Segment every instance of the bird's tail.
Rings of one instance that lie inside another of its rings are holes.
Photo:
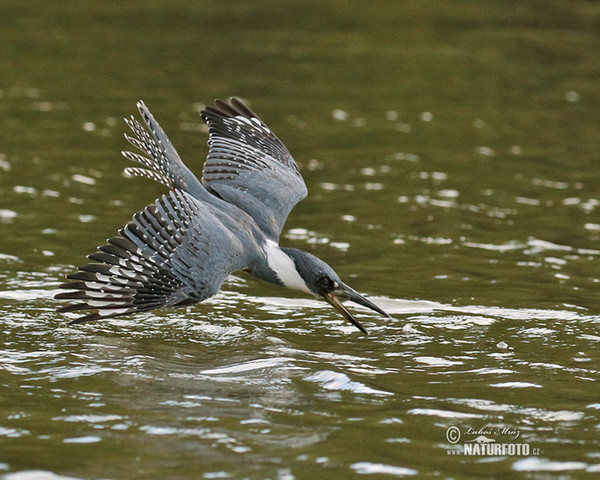
[[[94,262],[79,267],[77,271],[66,277],[72,281],[61,285],[60,288],[72,291],[57,294],[54,298],[82,301],[58,309],[59,312],[94,311],[70,322],[75,323],[124,315],[135,312],[151,310],[164,306],[183,306],[195,303],[199,300],[190,286],[191,280],[185,277],[185,269],[178,268],[173,257],[173,252],[181,243],[184,231],[180,219],[169,217],[167,212],[176,211],[177,202],[186,195],[182,193],[171,193],[160,198],[156,203],[135,214],[133,220],[119,231],[119,236],[109,239],[108,244],[98,247],[98,251],[87,257]]]
[[[174,190],[178,189],[190,192],[190,187],[199,182],[185,165],[165,133],[144,103],[140,100],[136,105],[147,128],[144,128],[133,116],[124,120],[134,133],[136,138],[124,135],[128,142],[147,156],[128,151],[121,152],[124,157],[131,161],[141,164],[147,168],[133,167],[128,167],[124,169],[125,176],[139,176],[152,179]]]

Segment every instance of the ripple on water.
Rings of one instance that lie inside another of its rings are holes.
[[[465,363],[461,361],[455,361],[437,357],[429,356],[418,356],[413,359],[419,363],[424,364],[431,367],[450,367],[458,365],[462,365]]]
[[[2,480],[82,480],[82,479],[75,477],[59,475],[49,471],[37,470],[26,470],[24,471],[17,472],[5,474],[2,478]]]
[[[393,395],[395,393],[372,388],[360,382],[352,381],[348,375],[341,373],[326,370],[312,374],[303,378],[304,380],[316,383],[326,390],[337,391],[349,391],[355,393],[362,394],[381,395],[386,396]]]
[[[415,475],[419,473],[417,470],[409,468],[389,465],[379,463],[363,462],[357,462],[349,466],[357,473],[360,474],[381,474],[395,476],[399,477]]]
[[[470,413],[439,409],[431,408],[416,408],[410,409],[407,413],[411,415],[417,415],[432,416],[445,419],[481,419],[485,418],[485,415],[481,414]]]
[[[207,375],[226,375],[243,373],[255,370],[259,370],[279,367],[283,364],[289,363],[295,360],[292,358],[282,357],[280,358],[274,358],[253,360],[233,365],[215,368],[201,371],[200,374]]]
[[[514,471],[527,472],[562,472],[569,471],[586,470],[588,466],[587,463],[576,461],[554,461],[543,458],[532,457],[519,460],[513,463],[512,467]],[[588,470],[591,471],[600,471],[600,469]]]
[[[83,423],[103,423],[117,421],[121,421],[125,418],[121,415],[111,414],[80,414],[78,415],[73,415],[61,416],[52,418],[53,421],[78,422]]]
[[[98,436],[86,435],[88,436],[72,437],[63,439],[63,443],[70,444],[88,444],[101,442],[102,438]]]
[[[30,434],[30,431],[23,429],[13,428],[9,428],[1,427],[0,425],[0,437],[12,438],[16,438],[28,435]]]
[[[0,209],[0,222],[4,222],[6,223],[11,222],[19,215],[15,211],[7,209]]]
[[[508,381],[510,382],[505,382],[490,384],[491,387],[502,388],[510,388],[514,389],[529,388],[542,388],[542,385],[536,384],[537,383],[526,382]]]

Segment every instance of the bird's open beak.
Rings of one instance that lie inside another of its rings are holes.
[[[343,284],[337,289],[330,292],[324,293],[324,299],[340,313],[351,323],[364,333],[369,334],[366,330],[354,317],[342,303],[340,299],[346,299],[371,309],[384,316],[389,317],[389,315],[373,303],[345,284]]]

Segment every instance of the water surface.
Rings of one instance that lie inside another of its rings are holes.
[[[598,257],[600,253],[599,94],[600,8],[593,2],[437,2],[381,2],[373,9],[360,2],[167,2],[88,3],[6,2],[0,16],[0,139],[0,473],[4,480],[64,479],[345,478],[588,478],[600,471],[600,430]],[[143,97],[193,171],[200,172],[207,139],[198,113],[206,101],[234,94],[245,98],[290,148],[306,180],[310,195],[291,213],[281,244],[307,250],[329,262],[347,282],[392,314],[387,320],[358,307],[352,309],[371,334],[365,338],[324,303],[239,275],[231,276],[218,296],[186,310],[165,310],[75,327],[55,311],[54,295],[64,276],[162,191],[158,184],[122,178],[123,117],[135,112],[135,101]],[[498,443],[527,444],[529,454],[460,455],[481,435]]]

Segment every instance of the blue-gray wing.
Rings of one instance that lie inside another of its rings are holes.
[[[99,251],[87,257],[94,262],[82,266],[74,273],[67,276],[71,281],[60,286],[70,292],[59,293],[55,298],[76,300],[76,303],[60,308],[61,312],[92,311],[71,323],[120,316],[139,311],[150,310],[165,306],[185,306],[201,301],[217,293],[226,277],[231,273],[246,267],[250,257],[246,253],[251,241],[244,237],[244,232],[233,232],[226,219],[187,193],[180,191],[175,191],[161,197],[142,211],[135,214],[132,221],[119,231],[119,236],[109,239],[107,245],[99,247]]]
[[[267,235],[274,240],[278,239],[288,216],[293,207],[307,195],[306,185],[293,158],[285,146],[259,118],[240,99],[232,98],[230,104],[217,100],[214,107],[208,107],[202,111],[202,117],[209,127],[209,153],[203,169],[202,182],[207,190],[248,213]]]

